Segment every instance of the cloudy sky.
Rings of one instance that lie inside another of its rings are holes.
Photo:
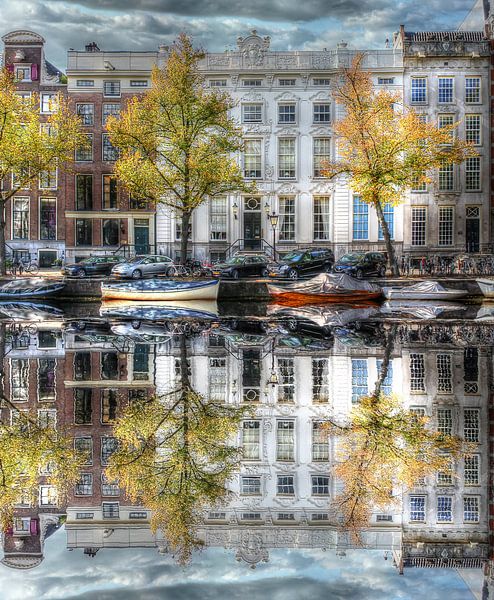
[[[186,569],[178,568],[168,556],[161,556],[153,549],[118,549],[101,551],[93,558],[84,557],[81,550],[69,552],[65,549],[65,532],[62,528],[46,541],[45,561],[33,571],[15,571],[0,565],[0,596],[2,600],[241,600],[248,598],[258,600],[390,600],[416,600],[421,597],[430,600],[474,600],[473,596],[455,571],[447,569],[408,569],[405,576],[399,576],[389,560],[384,562],[381,552],[360,550],[351,552],[343,559],[336,557],[333,551],[271,551],[270,562],[261,564],[254,572],[242,563],[236,562],[232,551],[220,549],[208,549],[195,556],[193,562]],[[478,574],[481,583],[481,570]]]
[[[196,43],[212,51],[220,51],[234,47],[237,35],[244,35],[254,28],[262,35],[271,35],[273,49],[320,49],[333,46],[343,39],[356,48],[384,47],[386,38],[392,39],[392,35],[403,22],[408,30],[433,30],[456,29],[474,6],[476,0],[429,0],[425,3],[414,0],[158,0],[0,0],[0,34],[16,29],[28,28],[37,31],[47,39],[47,57],[61,69],[65,68],[67,48],[81,49],[88,41],[96,41],[102,50],[155,50],[160,43],[170,43],[182,29],[195,38]]]

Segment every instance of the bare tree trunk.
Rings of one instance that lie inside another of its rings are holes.
[[[5,200],[0,198],[0,275],[2,276],[6,274],[6,255],[5,232],[5,225],[6,227],[5,218]]]
[[[388,373],[391,356],[397,331],[397,325],[393,324],[386,338],[386,344],[385,351],[378,375],[373,395],[376,400],[378,399],[381,393],[381,390]]]
[[[396,260],[394,246],[390,234],[388,225],[385,219],[383,210],[380,199],[375,199],[374,204],[380,225],[382,230],[387,252],[388,260],[388,264],[394,276],[399,276],[400,272]]]
[[[183,211],[181,215],[181,228],[182,226],[181,235],[181,256],[180,261],[182,265],[185,265],[187,260],[187,256],[189,233],[189,227],[191,216],[191,212]]]

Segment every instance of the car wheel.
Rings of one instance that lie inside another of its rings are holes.
[[[79,331],[84,331],[86,328],[86,323],[83,321],[77,321],[75,324],[76,329]]]
[[[286,322],[286,326],[289,331],[294,332],[297,330],[298,326],[298,324],[296,320],[289,320]]]
[[[131,323],[132,328],[135,330],[139,329],[141,325],[141,322],[138,320],[132,320]]]
[[[298,274],[297,270],[292,268],[288,272],[288,276],[289,278],[294,280],[298,279]]]
[[[333,269],[333,266],[329,263],[328,263],[324,265],[324,272],[329,273],[331,273]]]
[[[140,279],[142,278],[142,274],[141,270],[137,269],[132,272],[132,279]]]
[[[364,274],[362,269],[358,269],[356,272],[356,278],[359,279],[363,279]]]
[[[239,274],[238,270],[233,270],[231,273],[232,278],[236,280],[240,279],[239,278]]]
[[[165,275],[168,277],[172,277],[175,273],[175,269],[174,267],[170,267],[166,270]]]
[[[268,277],[269,275],[269,270],[267,268],[263,268],[265,269],[262,269],[261,274],[262,277]]]
[[[86,277],[86,271],[84,269],[80,269],[77,273],[77,277],[82,278]]]

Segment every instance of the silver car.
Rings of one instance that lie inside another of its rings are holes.
[[[153,276],[162,274],[167,275],[172,271],[173,266],[173,262],[171,258],[163,255],[139,255],[123,263],[121,263],[112,268],[111,274],[118,278],[125,278],[140,279],[146,275]]]

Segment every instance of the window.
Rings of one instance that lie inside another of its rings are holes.
[[[454,125],[454,115],[452,114],[442,114],[438,115],[438,127],[441,128],[450,127]],[[453,140],[455,133],[454,129],[450,131],[450,136]]]
[[[390,85],[394,84],[394,77],[378,77],[378,85]]]
[[[410,521],[425,521],[425,496],[410,496],[409,500],[410,512]]]
[[[47,170],[40,172],[39,177],[39,189],[57,189],[57,168]]]
[[[480,413],[479,409],[475,408],[465,408],[464,411],[464,428],[463,435],[466,442],[479,442],[479,421]]]
[[[102,509],[103,519],[119,519],[119,502],[102,502]]]
[[[118,481],[112,481],[108,480],[104,472],[101,475],[101,496],[120,496],[120,489]]]
[[[452,374],[451,355],[447,354],[438,354],[436,357],[437,374],[438,378],[437,383],[437,391],[440,393],[446,393],[448,394],[452,392]]]
[[[453,77],[438,77],[438,103],[453,103]]]
[[[242,440],[243,458],[247,460],[259,460],[260,456],[260,422],[251,420],[249,421],[244,421],[242,431]]]
[[[56,111],[57,104],[57,93],[43,93],[39,96],[41,96],[41,113],[50,114]]]
[[[55,399],[56,391],[56,359],[52,358],[38,358],[38,401],[50,401]]]
[[[469,523],[475,523],[479,522],[479,498],[475,496],[465,496],[463,499],[463,518],[464,522]]]
[[[214,198],[210,200],[210,241],[226,241],[227,237],[227,199],[223,197],[218,198]]]
[[[106,467],[110,458],[113,453],[117,450],[118,446],[118,442],[116,438],[109,436],[101,437],[101,464]]]
[[[40,240],[56,240],[57,236],[57,224],[56,205],[57,201],[56,198],[40,198]]]
[[[427,103],[427,79],[424,77],[413,77],[411,80],[411,103]]]
[[[87,144],[83,146],[78,147],[75,152],[75,160],[81,162],[88,162],[93,160],[93,134],[86,134]]]
[[[477,157],[471,157],[466,159],[465,164],[465,187],[466,191],[481,191],[481,161],[480,157],[476,156]]]
[[[103,186],[102,209],[113,209],[117,208],[118,193],[117,192],[117,178],[113,175],[103,175]]]
[[[475,145],[481,145],[481,115],[471,114],[466,114],[465,117],[465,133],[466,141],[474,144]]]
[[[411,191],[414,193],[427,191],[427,183],[422,177],[418,176],[416,176],[412,184]]]
[[[438,238],[438,246],[452,246],[454,242],[454,208],[450,206],[439,207]]]
[[[329,436],[327,430],[324,429],[324,423],[319,421],[314,421],[312,424],[312,460],[316,462],[329,460]]]
[[[76,246],[92,246],[92,219],[76,219]]]
[[[353,201],[353,240],[368,240],[368,204],[362,202],[359,196],[354,196]]]
[[[134,380],[145,380],[149,379],[149,346],[142,344],[136,344],[134,348],[133,363],[133,376]]]
[[[388,395],[392,393],[393,377],[393,363],[392,358],[388,363],[386,375],[382,383],[381,388],[382,393]],[[383,363],[379,358],[376,362],[376,370],[379,377]]]
[[[477,394],[479,390],[478,381],[479,370],[478,367],[478,349],[475,347],[466,347],[464,351],[463,365],[464,369],[464,388],[465,394]]]
[[[453,481],[453,465],[450,459],[448,462],[448,467],[442,471],[438,471],[437,476],[437,484],[440,486],[447,486],[452,485]]]
[[[85,126],[90,126],[94,125],[94,104],[77,104],[76,107],[77,115],[81,117],[82,123]]]
[[[296,80],[294,79],[279,79],[279,85],[280,87],[284,87],[295,86],[296,84]]]
[[[330,138],[314,138],[313,145],[313,173],[314,177],[322,177],[325,164],[329,162],[331,158],[331,147]]]
[[[85,458],[84,465],[92,465],[93,459],[93,443],[91,437],[75,437],[74,440],[74,448],[76,452],[81,454]]]
[[[130,511],[128,517],[129,515],[129,519],[146,519],[147,517],[147,512],[143,511]]]
[[[280,103],[278,106],[278,124],[292,124],[296,122],[296,105],[293,103]]]
[[[92,512],[77,512],[76,515],[76,519],[79,520],[86,520],[93,519],[94,517],[94,513]]]
[[[40,487],[40,506],[56,506],[57,502],[57,495],[55,487],[50,485],[44,485]]]
[[[427,207],[412,207],[411,212],[411,226],[412,230],[411,235],[411,246],[426,246],[426,231]]]
[[[29,198],[13,198],[12,219],[12,239],[29,239]]]
[[[78,381],[91,380],[91,352],[76,352],[74,356],[74,379]]]
[[[119,156],[119,152],[117,148],[112,145],[109,134],[103,132],[102,137],[103,152],[102,155],[104,161],[108,161],[112,162],[117,160]]]
[[[464,461],[464,481],[465,485],[480,485],[480,459],[479,455],[473,454],[474,455],[465,456]]]
[[[261,515],[260,513],[248,512],[244,512],[246,513],[241,513],[241,520],[244,521],[260,521],[261,519]]]
[[[325,496],[329,495],[329,476],[311,476],[312,491],[312,495],[325,495]]]
[[[76,388],[74,391],[74,423],[80,425],[92,424],[92,390],[89,388]]]
[[[78,481],[75,486],[75,496],[91,496],[93,493],[93,475],[90,473],[81,473]]]
[[[438,421],[437,431],[443,435],[448,435],[449,437],[452,433],[452,412],[450,408],[437,408],[437,423]]]
[[[279,241],[295,241],[295,197],[283,196],[279,198]]]
[[[11,359],[10,364],[11,376],[10,380],[11,386],[11,398],[12,402],[25,402],[28,400],[29,384],[29,361],[26,359]]]
[[[412,353],[410,356],[410,392],[425,392],[425,370],[424,355]]]
[[[294,475],[277,475],[277,495],[295,495],[294,482]]]
[[[243,476],[245,477],[241,477],[241,493],[247,495],[259,495],[261,492],[261,477],[249,477]]]
[[[282,138],[278,140],[278,175],[280,179],[291,179],[295,178],[295,165],[296,161],[295,156],[295,139],[291,138]]]
[[[313,106],[313,123],[329,123],[331,120],[331,105],[328,103],[315,103]]]
[[[111,351],[101,352],[101,379],[106,380],[113,380],[118,379],[118,356],[117,352]]]
[[[295,520],[295,516],[294,513],[278,513],[277,516],[277,520],[280,521],[293,521]]]
[[[31,82],[31,67],[29,66],[19,66],[15,68],[15,79],[19,82]]]
[[[262,174],[261,167],[261,145],[262,143],[260,139],[253,139],[249,140],[246,140],[244,144],[244,178],[261,178]]]
[[[121,109],[121,103],[103,103],[102,120],[102,125],[106,125],[109,116],[118,117]]]
[[[448,496],[438,496],[437,499],[437,522],[452,522],[452,497]]]
[[[120,97],[121,93],[121,86],[120,81],[104,81],[103,85],[104,89],[104,96],[109,97]]]
[[[313,85],[316,86],[329,86],[330,84],[330,79],[328,78],[314,78],[313,81]]]
[[[245,87],[259,87],[263,84],[261,79],[245,79],[243,80],[242,81],[242,85]]]
[[[329,377],[328,360],[324,358],[312,358],[312,401],[315,403],[326,403],[329,399],[329,384],[328,386]]]
[[[280,379],[278,389],[278,402],[283,403],[290,403],[294,401],[295,391],[295,387],[294,383],[295,379],[294,374],[294,358],[278,358],[277,361],[278,365],[279,379]]]
[[[480,93],[481,91],[481,81],[480,77],[466,77],[465,82],[465,103],[470,104],[475,104],[480,103],[481,99]]]
[[[314,222],[314,241],[329,241],[330,237],[330,228],[329,224],[330,218],[330,201],[329,196],[315,196],[313,200],[314,206],[313,214]]]
[[[104,389],[101,393],[101,422],[104,424],[109,424],[115,422],[118,404],[118,398],[116,389]]]
[[[130,80],[130,87],[138,87],[142,88],[143,87],[148,87],[148,81],[146,80]]]
[[[383,208],[384,219],[387,224],[389,232],[391,239],[394,239],[394,206],[388,203],[386,203]],[[384,237],[383,233],[380,223],[378,229],[378,239],[383,241]]]
[[[438,188],[440,192],[451,191],[454,189],[454,166],[452,163],[448,163],[444,161],[438,170]]]
[[[80,79],[76,81],[76,86],[79,87],[94,87],[94,80],[82,80]]]
[[[41,429],[45,429],[49,428],[55,430],[56,430],[57,414],[57,409],[39,409],[37,418],[38,424]]]
[[[209,360],[208,380],[209,386],[209,399],[220,402],[226,402],[226,389],[227,375],[226,358],[214,357],[210,357]]]
[[[259,104],[242,104],[242,123],[262,123],[262,104],[258,103]]]
[[[295,444],[294,437],[294,421],[277,421],[276,442],[276,459],[280,461],[294,461],[294,448]]]
[[[368,393],[368,376],[367,359],[352,359],[351,368],[352,366],[352,403],[357,403],[360,397]]]
[[[209,79],[209,86],[210,88],[217,87],[226,87],[227,83],[227,80],[225,79],[214,79],[216,80],[211,79],[210,81]]]
[[[325,513],[311,513],[310,520],[313,521],[329,521],[329,514]]]
[[[93,176],[89,174],[78,174],[75,176],[76,190],[76,210],[92,210],[93,206]]]

